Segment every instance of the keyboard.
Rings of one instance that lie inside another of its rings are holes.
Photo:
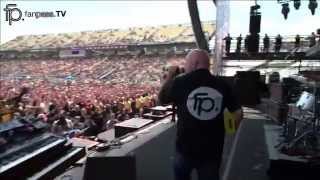
[[[29,180],[42,180],[53,179],[57,176],[64,172],[65,168],[66,169],[75,163],[80,159],[84,157],[86,154],[85,148],[81,147],[74,147],[65,152],[63,156],[59,158],[42,169],[38,172],[31,176],[32,177],[26,178]]]
[[[59,137],[52,135],[44,135],[28,141],[29,143],[25,144],[20,147],[16,148],[11,148],[14,150],[8,150],[0,156],[0,180],[11,179],[25,179],[25,177],[38,171],[38,169],[42,167],[64,151],[68,148],[65,144],[68,141],[64,138]]]

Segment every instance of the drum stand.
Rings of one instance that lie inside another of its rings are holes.
[[[319,127],[320,105],[320,94],[319,90],[320,89],[315,86],[314,87],[314,93],[315,99],[313,109],[313,117],[306,117],[304,114],[301,119],[294,118],[290,118],[293,119],[293,134],[290,130],[290,124],[286,121],[283,126],[283,134],[284,140],[277,145],[276,144],[276,148],[280,147],[285,149],[286,150],[299,149],[300,142],[302,142],[303,147],[302,149],[306,152],[311,150],[312,151],[316,152],[318,149],[318,142],[317,137],[320,137]],[[306,123],[302,127],[298,127],[297,124],[298,120],[299,121]],[[300,114],[303,114],[303,109],[302,111],[300,108]]]

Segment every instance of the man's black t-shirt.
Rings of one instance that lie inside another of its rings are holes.
[[[209,70],[205,69],[199,69],[187,74],[176,77],[173,82],[169,95],[169,99],[174,102],[177,106],[178,123],[176,147],[178,152],[186,156],[203,159],[220,159],[223,148],[225,131],[224,133],[224,121],[223,112],[226,107],[232,112],[240,108],[240,107],[232,93],[231,88],[222,80],[210,74]]]

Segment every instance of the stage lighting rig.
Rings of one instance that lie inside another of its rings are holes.
[[[315,14],[315,10],[318,6],[318,4],[316,0],[309,0],[309,4],[308,7],[310,10],[313,16]]]
[[[301,5],[301,0],[293,0],[294,2],[294,6],[297,11],[300,7]]]
[[[285,19],[287,19],[289,12],[290,12],[289,3],[285,3],[283,4],[282,5],[282,14],[283,14]]]

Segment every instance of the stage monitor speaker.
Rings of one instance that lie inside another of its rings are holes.
[[[135,156],[124,156],[120,157],[110,157],[106,158],[96,157],[91,157],[87,159],[84,175],[84,180],[92,180],[90,179],[99,180],[105,179],[124,180],[136,180],[136,163]],[[119,169],[115,169],[116,166]]]
[[[175,149],[176,125],[175,123],[160,123],[160,124],[146,131],[145,133],[139,134],[137,138],[118,147],[109,149],[104,152],[99,152],[91,154],[87,157],[86,165],[84,175],[84,180],[158,180],[173,180],[174,176],[173,169]]]
[[[251,34],[255,34],[260,33],[261,17],[261,15],[251,15],[250,18],[250,24],[249,31]]]

